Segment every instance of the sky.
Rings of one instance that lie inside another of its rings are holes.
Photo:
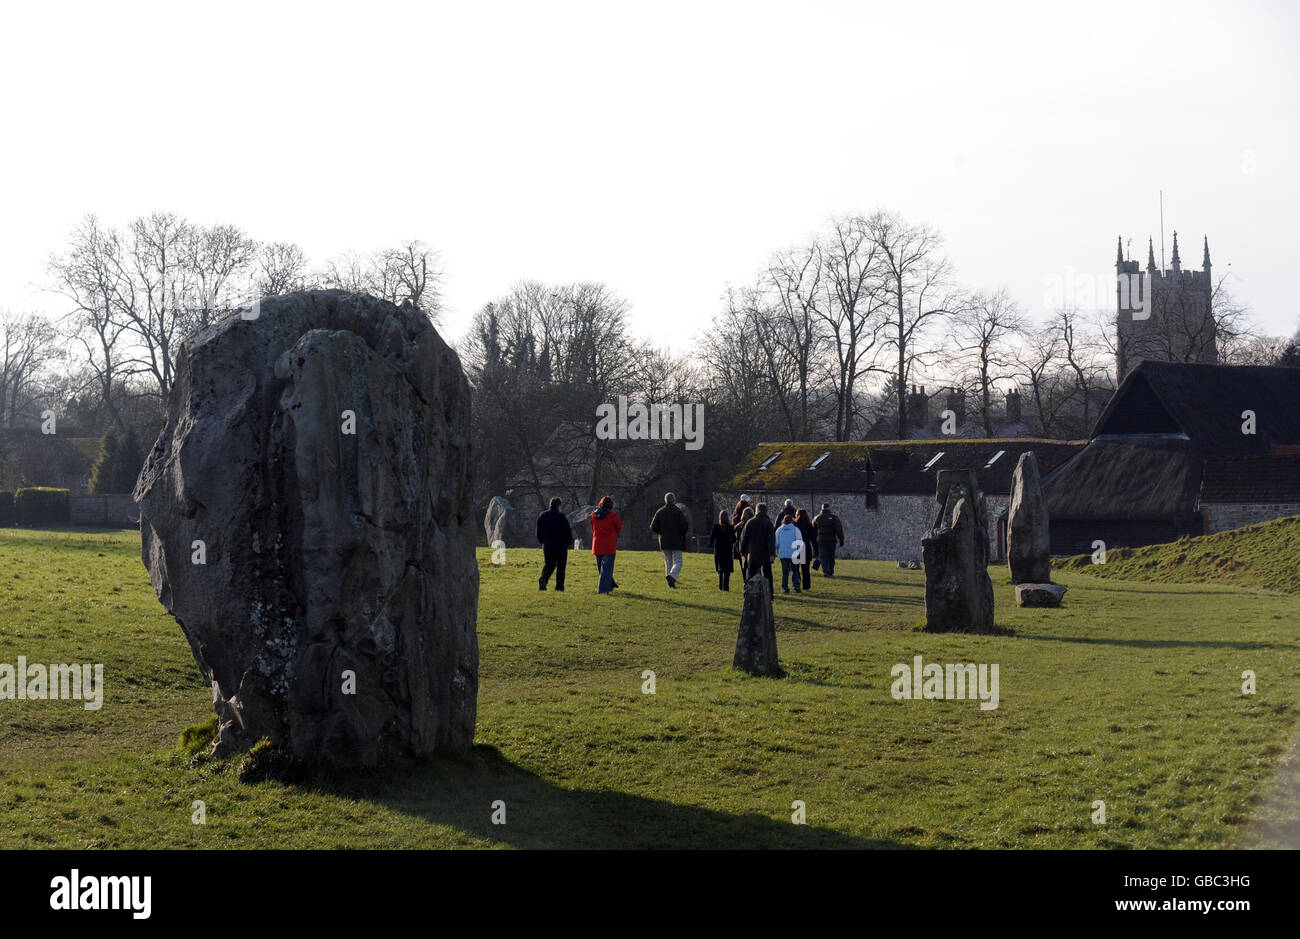
[[[1291,334],[1300,316],[1295,284],[1299,249],[1300,4],[1281,2],[1083,4],[894,2],[696,3],[421,3],[24,4],[6,8],[0,57],[0,309],[62,313],[61,300],[48,291],[47,260],[88,212],[113,225],[162,208],[204,223],[233,222],[261,240],[297,241],[315,261],[417,238],[439,249],[444,267],[445,333],[460,337],[474,311],[521,280],[602,280],[628,300],[636,333],[674,351],[688,352],[719,308],[726,285],[750,282],[772,252],[804,240],[832,215],[886,208],[939,229],[959,282],[977,290],[1005,286],[1030,314],[1041,317],[1062,300],[1113,307],[1115,238],[1131,238],[1133,255],[1145,261],[1148,235],[1159,245],[1161,190],[1167,250],[1177,229],[1185,267],[1200,267],[1201,237],[1208,234],[1213,262],[1269,334]]]

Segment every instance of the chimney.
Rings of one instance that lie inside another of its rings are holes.
[[[912,389],[908,396],[907,407],[908,426],[913,429],[922,427],[929,421],[928,410],[928,397],[923,386],[918,390],[916,385],[912,385]]]
[[[966,417],[965,395],[955,387],[949,387],[946,399],[946,409],[953,411],[956,416],[956,421],[959,426],[965,423]]]
[[[1022,419],[1021,402],[1019,390],[1014,388],[1006,392],[1005,401],[1005,410],[1007,423],[1016,424],[1020,423]]]

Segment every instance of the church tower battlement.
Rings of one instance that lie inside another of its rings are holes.
[[[1124,258],[1122,235],[1117,246],[1117,377],[1120,382],[1143,359],[1179,362],[1218,363],[1216,327],[1213,312],[1212,270],[1207,236],[1204,240],[1202,270],[1184,270],[1181,262],[1177,232],[1173,233],[1172,267],[1163,271],[1156,266],[1153,243],[1150,238],[1146,270],[1140,269],[1139,261]]]

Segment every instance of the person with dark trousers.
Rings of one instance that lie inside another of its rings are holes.
[[[539,580],[539,589],[545,591],[553,571],[555,575],[555,588],[558,593],[564,590],[568,551],[574,540],[571,526],[567,517],[562,511],[562,500],[557,497],[550,500],[549,508],[538,516],[536,527],[536,537],[543,550],[544,565]]]
[[[837,546],[842,547],[844,543],[844,531],[839,517],[833,514],[828,503],[822,503],[820,512],[812,521],[817,537],[818,555],[824,576],[833,578]]]
[[[715,569],[718,574],[718,582],[719,590],[729,592],[729,579],[734,570],[735,529],[726,510],[719,511],[718,520],[713,526],[706,545],[713,548]]]
[[[666,582],[670,588],[675,588],[683,567],[683,553],[686,546],[686,537],[689,530],[689,521],[685,513],[677,507],[675,495],[670,492],[664,495],[664,505],[654,514],[650,527],[651,532],[657,535],[660,548],[664,556]]]
[[[596,559],[599,572],[598,593],[603,594],[611,593],[618,586],[614,580],[614,568],[618,538],[622,528],[621,519],[614,510],[614,501],[609,495],[601,499],[597,508],[590,516],[592,532],[592,552]]]
[[[811,590],[811,579],[810,566],[813,558],[817,558],[817,548],[816,531],[806,508],[797,508],[794,524],[798,529],[804,545],[803,554],[798,573],[804,590]]]
[[[774,597],[774,584],[772,566],[776,558],[775,526],[767,513],[767,504],[759,502],[756,508],[756,513],[746,524],[741,537],[741,551],[746,582],[761,573],[768,583],[770,595]]]

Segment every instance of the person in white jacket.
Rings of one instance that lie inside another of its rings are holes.
[[[792,514],[782,514],[780,526],[776,529],[775,536],[778,556],[781,562],[783,593],[790,594],[790,575],[794,572],[794,592],[801,593],[800,577],[797,565],[802,560],[802,552],[806,552],[801,532],[794,522]]]

